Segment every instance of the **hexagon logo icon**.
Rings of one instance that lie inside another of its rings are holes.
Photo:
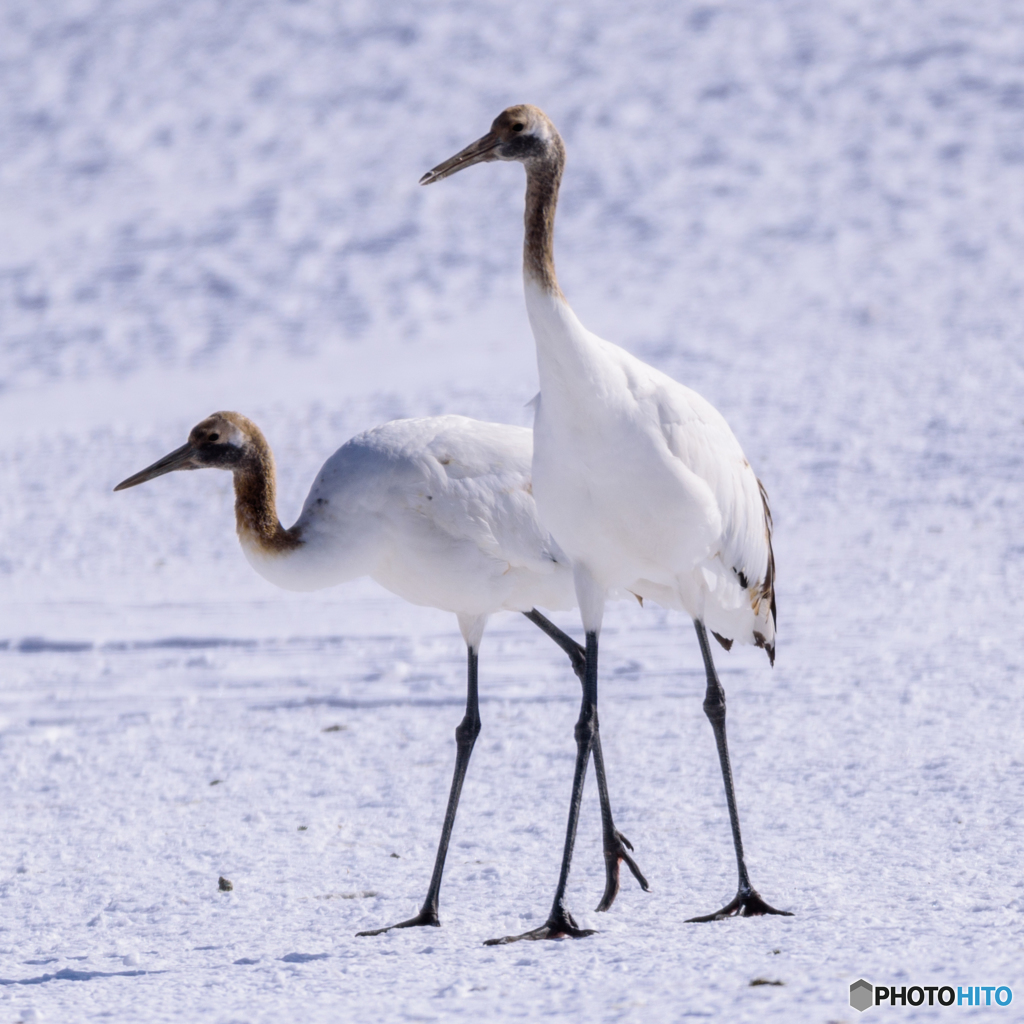
[[[871,984],[864,979],[860,979],[850,985],[850,1005],[861,1013],[873,1005],[873,990]]]

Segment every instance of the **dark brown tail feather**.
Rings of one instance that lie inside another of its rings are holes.
[[[776,627],[776,601],[774,587],[775,570],[772,537],[773,522],[766,491],[762,482],[758,479],[758,485],[765,515],[765,528],[768,551],[768,561],[766,573],[761,589],[762,599],[769,599],[773,626]],[[767,645],[762,638],[755,634],[758,641],[758,646],[764,646],[773,667],[774,663],[775,644]]]

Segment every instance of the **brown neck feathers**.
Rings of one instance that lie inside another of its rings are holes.
[[[543,289],[558,296],[562,295],[557,280],[553,256],[554,222],[559,189],[565,158],[565,150],[560,136],[555,132],[543,156],[535,158],[526,164],[527,178],[524,249],[524,270]]]
[[[279,553],[300,546],[301,540],[294,529],[286,530],[279,521],[276,509],[276,474],[271,450],[262,435],[258,433],[250,437],[249,449],[244,460],[234,471],[236,526],[240,537],[249,538],[265,551]]]

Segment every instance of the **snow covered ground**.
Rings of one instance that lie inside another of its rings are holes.
[[[1018,685],[1024,654],[1024,13],[1010,0],[731,3],[265,3],[234,0],[5,0],[0,18],[0,1021],[638,1020],[851,1021],[849,982],[1011,986],[1011,1008],[871,1010],[903,1019],[1021,1017],[1024,890],[1020,867],[1024,716]],[[496,167],[420,190],[419,174],[481,134],[505,104],[538,103],[564,131],[569,154],[557,239],[561,284],[584,322],[699,390],[727,416],[768,489],[775,512],[780,634],[776,669],[752,649],[720,654],[742,819],[754,884],[794,918],[685,925],[730,898],[735,872],[696,644],[688,622],[653,608],[611,607],[603,639],[602,730],[618,822],[653,886],[645,895],[629,880],[610,914],[593,914],[603,879],[592,779],[571,880],[571,906],[599,934],[587,940],[490,948],[481,941],[543,921],[556,877],[572,770],[578,686],[559,652],[523,619],[495,619],[481,655],[484,731],[471,764],[442,895],[442,929],[353,937],[416,910],[429,877],[462,712],[464,651],[452,616],[407,606],[368,583],[308,596],[278,592],[251,573],[236,545],[226,474],[180,474],[116,496],[112,485],[183,442],[189,427],[215,408],[238,408],[263,426],[279,458],[282,518],[292,520],[320,463],[354,431],[391,417],[449,411],[526,424],[536,371],[519,288],[522,170]]]

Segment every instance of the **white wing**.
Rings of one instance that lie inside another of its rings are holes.
[[[725,418],[700,395],[657,370],[624,353],[630,389],[649,417],[656,420],[671,454],[710,488],[719,514],[719,533],[701,567],[707,592],[704,603],[705,624],[726,639],[737,639],[765,646],[773,658],[775,626],[774,565],[771,543],[771,520],[766,495]]]
[[[484,423],[456,415],[390,422],[353,438],[327,461],[308,495],[300,520],[304,537],[322,536],[322,549],[330,548],[393,591],[414,602],[480,615],[504,607],[528,609],[536,602],[552,608],[572,605],[567,560],[538,522],[530,482],[533,432],[521,427]]]

